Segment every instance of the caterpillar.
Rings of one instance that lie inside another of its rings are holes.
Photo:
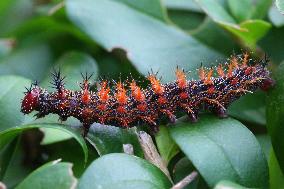
[[[34,82],[27,90],[21,104],[21,113],[28,114],[34,111],[38,111],[35,115],[38,119],[50,114],[57,114],[63,122],[70,116],[77,118],[83,124],[83,136],[87,135],[91,124],[95,122],[103,124],[108,124],[124,128],[132,127],[142,123],[147,125],[154,130],[158,128],[158,123],[162,118],[166,119],[170,122],[175,122],[177,118],[177,112],[184,112],[193,122],[197,121],[199,112],[202,111],[209,111],[215,114],[221,118],[227,117],[226,110],[231,103],[247,93],[251,93],[259,88],[263,90],[268,90],[274,83],[267,68],[268,58],[257,60],[250,58],[248,53],[242,53],[244,54],[231,56],[225,64],[220,63],[217,67],[205,68],[202,65],[198,70],[199,76],[199,80],[187,80],[187,76],[184,70],[177,68],[175,72],[176,76],[176,80],[165,84],[161,83],[156,74],[149,74],[147,78],[150,84],[144,89],[138,86],[134,79],[126,82],[116,82],[112,89],[109,82],[103,78],[99,83],[96,91],[90,91],[90,81],[91,75],[86,74],[82,74],[83,80],[78,91],[73,91],[66,89],[64,83],[65,77],[61,76],[60,70],[52,73],[52,84],[55,91],[49,93],[46,89],[39,87],[38,82]]]

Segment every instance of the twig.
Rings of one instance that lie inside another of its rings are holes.
[[[172,187],[171,189],[182,189],[192,182],[198,175],[198,172],[194,171],[193,172],[184,178],[179,182]]]
[[[145,159],[147,160],[159,168],[160,168],[160,170],[164,172],[164,174],[168,177],[171,182],[172,180],[169,173],[169,172],[165,163],[162,159],[156,148],[152,139],[150,135],[143,131],[140,131],[138,134],[138,138],[141,146],[144,153]]]
[[[134,149],[132,144],[123,144],[123,149],[124,153],[131,155],[134,155]]]
[[[48,16],[51,16],[52,15],[60,9],[64,7],[65,3],[64,1],[63,1],[59,3],[53,7],[48,11]]]

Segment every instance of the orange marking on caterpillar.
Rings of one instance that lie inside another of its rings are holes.
[[[179,95],[181,99],[187,99],[188,98],[188,94],[185,92],[181,92]]]
[[[97,110],[98,109],[101,111],[105,111],[107,108],[106,104],[101,104],[97,106]]]
[[[233,71],[234,65],[230,63],[228,66],[227,77],[232,77],[233,73]]]
[[[234,78],[233,81],[232,79],[230,83],[233,85],[236,85],[238,82],[239,81],[238,78]]]
[[[176,81],[179,88],[184,89],[186,86],[187,85],[186,76],[183,70],[181,70],[177,68],[176,73],[176,79],[177,77]]]
[[[164,93],[164,88],[162,84],[160,82],[156,77],[155,75],[150,75],[149,74],[148,79],[150,82],[153,90],[156,94],[160,95]]]
[[[217,68],[217,72],[220,77],[224,77],[225,75],[223,68],[221,64],[219,64]]]
[[[86,89],[85,89],[81,97],[81,99],[84,104],[88,104],[91,100],[91,96],[89,91]]]
[[[205,71],[203,67],[201,67],[200,69],[199,67],[198,73],[199,71],[199,76],[200,80],[205,80]]]
[[[136,83],[133,79],[132,82],[130,84],[131,93],[132,95],[137,101],[141,102],[145,101],[145,96],[140,87],[136,85]]]
[[[58,108],[62,110],[66,108],[67,107],[66,103],[60,103]]]
[[[206,80],[203,82],[206,84],[213,84],[213,82],[211,78],[213,74],[213,69],[211,68],[207,74]]]
[[[148,104],[145,103],[137,105],[137,109],[142,112],[146,111],[147,105]]]
[[[122,119],[119,121],[122,123],[122,127],[128,128],[129,121]]]
[[[107,82],[105,81],[104,80],[101,84],[101,89],[98,91],[98,95],[101,102],[107,102],[109,99],[109,95],[110,89],[111,88],[107,87]]]
[[[215,90],[214,86],[210,86],[207,91],[208,91],[209,94],[213,94],[215,91]]]
[[[247,75],[251,74],[253,70],[252,67],[247,67],[245,71],[245,75]]]
[[[157,101],[160,105],[162,105],[166,103],[167,101],[167,99],[161,96],[160,96]]]
[[[116,98],[119,104],[126,104],[128,100],[128,98],[126,94],[126,91],[122,83],[120,82],[118,82],[117,85],[117,89]]]
[[[117,112],[123,114],[121,113],[126,113],[126,110],[124,106],[118,106],[117,108]]]
[[[83,108],[82,115],[85,119],[86,118],[90,117],[92,115],[93,111],[93,110],[89,108],[85,108],[84,110]]]
[[[233,56],[231,59],[230,64],[234,65],[233,66],[233,68],[238,68],[239,67],[238,64],[238,58],[237,60],[236,56]]]

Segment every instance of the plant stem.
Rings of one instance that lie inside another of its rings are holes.
[[[138,138],[141,146],[144,153],[145,159],[147,160],[159,168],[160,168],[160,170],[164,172],[164,173],[169,179],[172,182],[169,172],[165,163],[158,152],[154,143],[150,135],[143,131],[140,131],[138,134]]]
[[[123,149],[124,153],[131,155],[134,155],[134,149],[132,144],[123,144]]]
[[[197,171],[193,171],[193,172],[184,178],[179,182],[172,187],[171,189],[182,189],[192,182],[194,180],[195,180],[196,177],[197,179],[198,173]]]

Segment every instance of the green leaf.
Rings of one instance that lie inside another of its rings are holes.
[[[277,159],[273,150],[271,150],[269,162],[269,167],[270,183],[270,187],[271,189],[284,188],[284,176],[281,170],[278,162]]]
[[[168,164],[173,157],[179,152],[179,149],[175,142],[174,142],[170,136],[168,129],[168,128],[162,125],[159,127],[159,131],[155,137],[158,149],[159,152],[163,160],[165,161],[166,165],[168,165]]]
[[[209,60],[214,60],[221,55],[210,49],[186,34],[174,27],[166,24],[132,8],[116,1],[106,0],[84,0],[80,1],[72,0],[66,0],[66,7],[69,18],[82,30],[88,34],[93,39],[110,52],[115,48],[121,48],[126,51],[126,55],[138,70],[146,76],[149,70],[158,71],[165,81],[174,80],[174,70],[177,64],[187,70],[193,70],[199,67],[201,61],[209,64]]]
[[[82,162],[83,157],[82,150],[80,145],[77,141],[73,139],[69,139],[69,140],[62,141],[50,144],[44,146],[44,151],[48,158],[44,161],[53,161],[59,159],[60,159],[64,162],[68,162],[73,164],[72,170],[76,178],[77,176],[79,179],[84,172],[87,166],[95,159],[99,157],[99,156],[94,148],[90,147],[89,149],[88,147],[88,160],[85,164],[83,160]]]
[[[41,81],[45,76],[46,72],[46,70],[48,70],[51,65],[52,60],[52,56],[50,48],[45,44],[39,44],[31,44],[22,46],[18,48],[13,51],[8,55],[0,59],[0,75],[19,75],[33,80],[37,80]]]
[[[249,0],[240,0],[236,1],[232,0],[228,0],[228,5],[232,14],[235,18],[239,22],[249,19],[252,13],[252,9],[253,7],[251,5],[252,2]]]
[[[259,0],[255,1],[251,0],[239,0],[237,1],[231,0],[228,1],[228,5],[229,7],[231,12],[238,22],[241,22],[250,19],[261,19],[267,15],[268,10],[270,7],[272,1],[270,0]]]
[[[66,163],[62,162],[58,163],[58,161],[54,161],[54,162],[49,163],[42,166],[34,171],[17,186],[16,189],[28,189],[32,188],[51,189],[49,188],[58,189],[65,189],[74,188],[77,184],[77,180],[73,175],[72,168],[72,164],[70,163]]]
[[[247,187],[266,187],[268,184],[268,169],[265,157],[259,144],[253,134],[243,125],[239,122],[231,118],[221,119],[207,115],[200,117],[199,122],[193,124],[187,123],[183,123],[172,126],[170,132],[172,137],[181,149],[191,161],[198,170],[210,187],[212,187],[220,181],[223,180],[228,180],[239,183]]]
[[[226,28],[245,42],[247,46],[251,47],[253,49],[257,48],[256,47],[256,42],[262,38],[269,30],[271,28],[271,24],[265,21],[261,20],[248,20],[241,23],[240,24],[241,30],[239,29],[234,28],[230,27],[226,27]]]
[[[261,135],[257,135],[256,137],[259,143],[260,144],[265,155],[267,160],[269,159],[269,155],[272,147],[271,143],[270,136],[266,134],[259,134]]]
[[[204,12],[202,10],[194,0],[164,0],[165,4],[168,9],[183,10],[187,10],[195,12],[200,12],[200,13]]]
[[[273,27],[267,35],[260,41],[259,40],[259,45],[270,57],[273,63],[277,65],[281,63],[284,59],[284,52],[283,54],[284,45],[283,40],[284,42],[284,34],[283,36],[284,30],[284,26],[277,28]]]
[[[13,188],[20,182],[31,172],[32,172],[32,168],[23,163],[23,159],[27,157],[21,143],[21,137],[17,137],[9,143],[4,147],[1,147],[0,160],[0,180],[9,188]]]
[[[204,21],[196,30],[190,31],[193,37],[210,47],[217,50],[219,52],[228,56],[232,54],[234,48],[234,50],[240,49],[239,48],[239,47],[233,39],[231,35],[229,35],[229,33],[225,31],[217,24],[211,19],[208,16]],[[223,43],[216,43],[216,39],[222,39]]]
[[[232,37],[218,25],[214,22],[208,17],[206,17],[202,10],[197,3],[193,0],[166,0],[165,2],[168,9],[168,13],[169,17],[174,24],[176,24],[181,28],[186,31],[195,38],[200,41],[204,44],[218,51],[223,54],[227,55],[231,55],[232,49],[237,50],[238,46],[234,42]],[[222,39],[224,43],[216,43],[216,39]]]
[[[267,106],[267,126],[269,134],[271,137],[272,145],[276,156],[279,162],[280,167],[283,173],[284,171],[284,150],[283,152],[284,146],[284,126],[283,128],[284,119],[283,114],[284,116],[284,100],[283,96],[284,92],[284,74],[283,76],[284,68],[284,62],[278,66],[277,71],[274,76],[276,82],[275,86],[271,89],[270,89],[268,93]]]
[[[24,115],[20,112],[21,104],[21,99],[23,98],[25,89],[24,87],[29,87],[31,83],[32,82],[24,78],[15,76],[0,76],[0,110],[1,108],[0,115],[0,131],[2,131],[11,127],[23,124],[26,121],[32,119],[29,117]]]
[[[73,137],[80,145],[83,151],[84,155],[84,161],[86,164],[88,157],[88,149],[84,139],[78,129],[79,128],[71,128],[71,126],[67,125],[52,123],[33,123],[35,124],[31,124],[23,125],[19,126],[4,130],[5,131],[0,132],[0,139],[1,137],[0,144],[0,149],[9,142],[15,137],[21,133],[26,130],[37,128],[41,128],[41,127],[59,130],[63,131],[67,133]]]
[[[235,183],[230,181],[224,180],[222,181],[221,181],[213,188],[216,189],[225,189],[223,188],[228,189],[248,189],[248,188]]]
[[[252,94],[248,94],[242,97],[238,100],[232,103],[228,109],[228,114],[240,120],[252,123],[254,123],[265,126],[266,122],[266,118],[265,114],[266,112],[265,105],[265,101],[266,97],[264,92],[259,91]]]
[[[190,31],[195,29],[202,24],[203,21],[205,17],[205,15],[203,14],[187,11],[181,10],[168,10],[169,17],[172,22],[177,25],[184,30]]]
[[[66,89],[67,88],[71,90],[80,90],[79,83],[77,83],[83,80],[81,73],[84,74],[87,72],[89,75],[93,74],[91,80],[96,79],[98,75],[98,67],[96,61],[89,55],[85,53],[81,52],[73,51],[74,52],[69,52],[65,53],[62,57],[60,57],[56,64],[56,68],[60,68],[62,75],[67,77],[66,82],[65,80],[66,85]],[[50,73],[43,83],[44,86],[50,86],[51,77]]]
[[[284,25],[284,17],[279,11],[276,7],[277,6],[272,5],[274,6],[270,6],[272,7],[270,8],[268,16],[269,16],[269,19],[273,24],[274,25],[277,27],[280,27]]]
[[[16,150],[15,150],[17,146],[18,142],[18,138],[16,138],[10,142],[6,145],[3,146],[0,150],[0,169],[1,167],[0,174],[0,179],[3,180],[3,178],[8,167],[9,167],[9,163],[11,162],[12,157]]]
[[[195,171],[195,169],[192,163],[185,157],[184,157],[181,159],[175,164],[173,172],[173,179],[175,183],[177,183],[183,179],[187,176],[193,172],[191,171]],[[200,186],[201,177],[197,177],[188,185],[183,189],[193,189],[202,188],[202,189],[204,188]]]
[[[115,0],[117,1],[125,4],[140,11],[145,13],[158,19],[166,22],[168,21],[166,10],[161,1],[159,0]]]
[[[258,0],[256,4],[252,4],[255,5],[255,8],[252,15],[252,19],[260,19],[265,20],[265,19],[267,16],[268,12],[270,8],[273,3],[273,0]]]
[[[284,13],[284,1],[282,0],[276,0],[275,2],[276,6],[283,15]]]
[[[214,0],[196,0],[204,11],[217,23],[232,33],[241,40],[242,40],[243,44],[253,49],[257,48],[256,47],[256,42],[261,38],[267,33],[271,26],[270,23],[266,22],[262,20],[247,20],[239,24],[238,25],[236,21],[219,3]]]
[[[32,16],[33,10],[33,2],[30,0],[1,0],[0,7],[0,26],[1,30],[0,32],[0,36],[4,36],[6,37],[8,33],[12,31]]]
[[[154,189],[158,189],[170,188],[171,184],[167,177],[156,167],[145,160],[137,157],[125,154],[114,153],[103,156],[94,161],[87,169],[81,178],[78,185],[78,189],[90,188],[91,185],[95,189],[99,188],[102,189],[107,188],[111,188],[115,187],[117,189],[133,188]]]
[[[100,156],[110,153],[119,152],[123,152],[123,144],[129,144],[133,145],[134,153],[136,155],[140,157],[143,157],[143,152],[139,143],[136,132],[136,128],[124,129],[112,126],[102,125],[98,123],[94,123],[90,128],[89,132],[87,136],[87,140],[94,146]]]
[[[11,36],[15,36],[15,37],[19,43],[24,42],[32,36],[32,40],[44,41],[48,42],[55,52],[56,51],[58,54],[58,51],[63,52],[70,49],[70,47],[78,49],[78,47],[84,44],[84,48],[82,49],[87,49],[92,52],[97,52],[99,48],[98,48],[97,44],[93,43],[88,36],[87,36],[71,23],[63,22],[51,16],[46,17],[35,17],[29,20],[24,23],[11,33]],[[61,41],[61,45],[57,44]]]
[[[54,129],[46,128],[40,128],[40,132],[41,130],[44,134],[44,137],[41,142],[41,145],[47,145],[55,143],[61,141],[67,140],[73,137],[69,135],[71,134],[66,133],[66,132]]]
[[[237,28],[238,29],[239,27],[234,19],[224,8],[218,1],[212,0],[195,0],[208,16],[210,16],[215,22],[233,27]]]

